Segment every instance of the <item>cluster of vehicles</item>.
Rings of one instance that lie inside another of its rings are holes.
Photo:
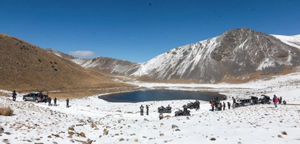
[[[246,98],[242,99],[242,98],[236,100],[236,107],[243,106],[253,105],[258,104],[269,104],[271,103],[271,99],[270,96],[264,95],[259,96],[261,97],[251,96],[249,97],[251,98]]]
[[[190,116],[190,110],[187,109],[194,109],[198,110],[200,107],[200,103],[197,99],[195,102],[190,102],[188,103],[189,104],[183,105],[183,110],[180,110],[180,109],[177,111],[175,111],[175,116]],[[171,108],[169,104],[167,107],[161,106],[162,107],[158,107],[158,113],[171,113],[172,111],[172,106]]]

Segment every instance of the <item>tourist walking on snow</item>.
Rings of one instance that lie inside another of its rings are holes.
[[[146,114],[149,115],[149,105],[146,105]]]
[[[16,95],[17,95],[15,90],[14,89],[12,95],[13,101],[16,101]]]
[[[69,108],[69,99],[67,97],[66,102],[66,107]]]
[[[229,110],[231,105],[230,103],[231,102],[227,102],[228,108]]]
[[[57,98],[55,96],[54,101],[54,106],[57,106]]]
[[[224,101],[223,103],[223,111],[224,111],[226,106]]]
[[[277,107],[277,103],[278,105],[279,99],[275,96],[277,95],[274,95],[273,100],[273,102],[276,109]]]
[[[144,107],[142,104],[140,107],[140,111],[141,117],[143,115]]]

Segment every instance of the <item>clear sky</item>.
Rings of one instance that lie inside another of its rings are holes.
[[[300,34],[300,0],[0,0],[0,33],[4,33],[19,38],[43,48],[50,48],[79,57],[91,58],[99,56],[102,56],[138,62],[145,62],[173,48],[203,40],[217,36],[230,29],[234,29],[244,27],[270,34],[291,35]]]

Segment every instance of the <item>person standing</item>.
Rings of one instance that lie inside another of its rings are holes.
[[[69,99],[67,97],[66,102],[66,107],[69,108]]]
[[[214,111],[214,102],[211,102],[212,111]]]
[[[143,115],[144,106],[142,104],[140,107],[140,113],[142,117]]]
[[[51,100],[52,100],[49,96],[48,99],[48,103],[49,101],[48,106],[51,106]]]
[[[200,103],[197,99],[195,103],[196,107],[197,112],[200,108]]]
[[[54,101],[54,106],[57,106],[57,98],[55,96]]]
[[[230,103],[229,100],[227,103],[228,107],[229,110],[231,105]]]
[[[187,111],[187,105],[183,105],[183,113],[186,114],[187,114],[188,109]]]
[[[146,115],[149,115],[149,105],[146,105]]]
[[[232,108],[235,109],[236,101],[237,100],[233,97],[232,96],[233,101]]]
[[[279,104],[282,104],[282,97],[280,97],[279,100]]]
[[[13,101],[16,101],[16,95],[17,95],[15,90],[14,89],[12,95]]]
[[[276,95],[274,95],[273,100],[273,102],[276,109],[277,107],[277,105],[279,100]]]
[[[224,111],[226,106],[224,101],[223,103],[223,111]]]

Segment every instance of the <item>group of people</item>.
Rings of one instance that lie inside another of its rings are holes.
[[[140,113],[142,117],[144,114],[144,106],[142,104],[140,107]],[[146,105],[146,115],[149,115],[149,105]]]
[[[49,96],[46,100],[46,104],[48,101],[48,106],[52,106],[51,100],[52,102],[52,100]],[[54,106],[57,106],[57,98],[55,96],[54,101]]]
[[[275,108],[277,108],[278,104],[282,104],[286,105],[286,101],[284,99],[282,102],[282,97],[280,97],[278,98],[275,94],[273,97],[273,101]]]
[[[217,111],[218,109],[220,112],[223,108],[223,112],[226,108],[226,103],[225,102],[221,103],[223,102],[211,101],[211,105],[212,111],[215,111],[215,107]],[[227,106],[229,110],[231,107],[231,103],[229,102],[227,102]]]
[[[52,106],[52,102],[51,104],[52,99],[49,97],[46,99],[46,103],[48,103],[48,106]],[[69,105],[69,100],[67,97],[66,102],[66,108],[67,108],[71,107]],[[58,106],[57,103],[57,98],[55,97],[53,101],[54,101],[54,106]]]

